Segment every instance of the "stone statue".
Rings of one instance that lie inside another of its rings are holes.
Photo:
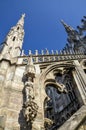
[[[24,75],[26,78],[24,79],[26,79],[24,88],[24,92],[26,99],[25,97],[25,101],[23,105],[23,114],[28,125],[29,125],[30,121],[32,124],[37,114],[38,108],[38,106],[35,102],[34,89],[33,84],[33,80],[35,76],[35,69],[33,64],[32,57],[29,57],[29,60],[27,65],[26,66],[25,70]]]
[[[26,102],[31,99],[34,99],[34,93],[33,84],[30,80],[29,82],[26,82],[25,85],[25,92],[26,98]]]

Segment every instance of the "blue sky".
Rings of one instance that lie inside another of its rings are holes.
[[[77,25],[80,25],[80,21],[86,13],[86,0],[0,0],[0,42],[1,43],[4,41],[5,37],[9,31],[12,26],[16,25],[16,24],[20,17],[22,13],[24,13],[26,14],[25,21],[24,30],[25,28],[25,34],[23,48],[25,51],[25,53],[28,53],[28,50],[32,50],[33,54],[35,50],[38,49],[39,51],[46,48],[50,50],[60,50],[65,46],[67,37],[66,33],[60,21],[62,19],[68,24],[75,28],[76,28]]]

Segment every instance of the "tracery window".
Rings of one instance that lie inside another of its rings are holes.
[[[51,130],[55,130],[56,127],[56,129],[60,126],[70,117],[71,117],[71,115],[75,113],[80,106],[79,105],[78,99],[77,99],[76,95],[75,84],[73,83],[72,76],[69,72],[69,74],[64,74],[59,73],[55,74],[55,81],[59,83],[60,84],[64,84],[66,89],[67,89],[67,93],[62,93],[57,90],[55,85],[51,83],[52,84],[47,84],[46,89],[46,94],[48,95],[49,99],[50,100],[46,100],[46,106],[45,113],[45,117],[51,119],[54,123]]]

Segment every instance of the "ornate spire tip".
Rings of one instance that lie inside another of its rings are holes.
[[[24,18],[25,17],[25,13],[21,15],[23,16],[22,17]]]

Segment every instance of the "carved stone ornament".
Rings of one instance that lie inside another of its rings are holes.
[[[56,84],[58,87],[58,91],[60,92],[67,93],[67,90],[64,84],[60,83],[57,82]]]
[[[26,82],[25,85],[25,90],[26,102],[31,99],[34,99],[34,95],[33,84],[30,80],[29,82]]]
[[[32,65],[27,65],[25,69],[24,75],[30,76],[34,78],[35,76],[35,67]]]
[[[37,104],[33,101],[27,101],[29,102],[25,102],[23,108],[23,114],[25,118],[27,123],[32,122],[33,122],[37,114],[38,108]]]
[[[24,87],[25,101],[23,107],[23,114],[28,125],[31,123],[33,123],[34,120],[37,114],[38,109],[38,105],[35,103],[34,98],[35,100],[34,91],[33,80],[35,76],[35,70],[32,60],[32,59],[30,56],[29,62],[26,66],[24,75],[26,78],[25,84]]]

